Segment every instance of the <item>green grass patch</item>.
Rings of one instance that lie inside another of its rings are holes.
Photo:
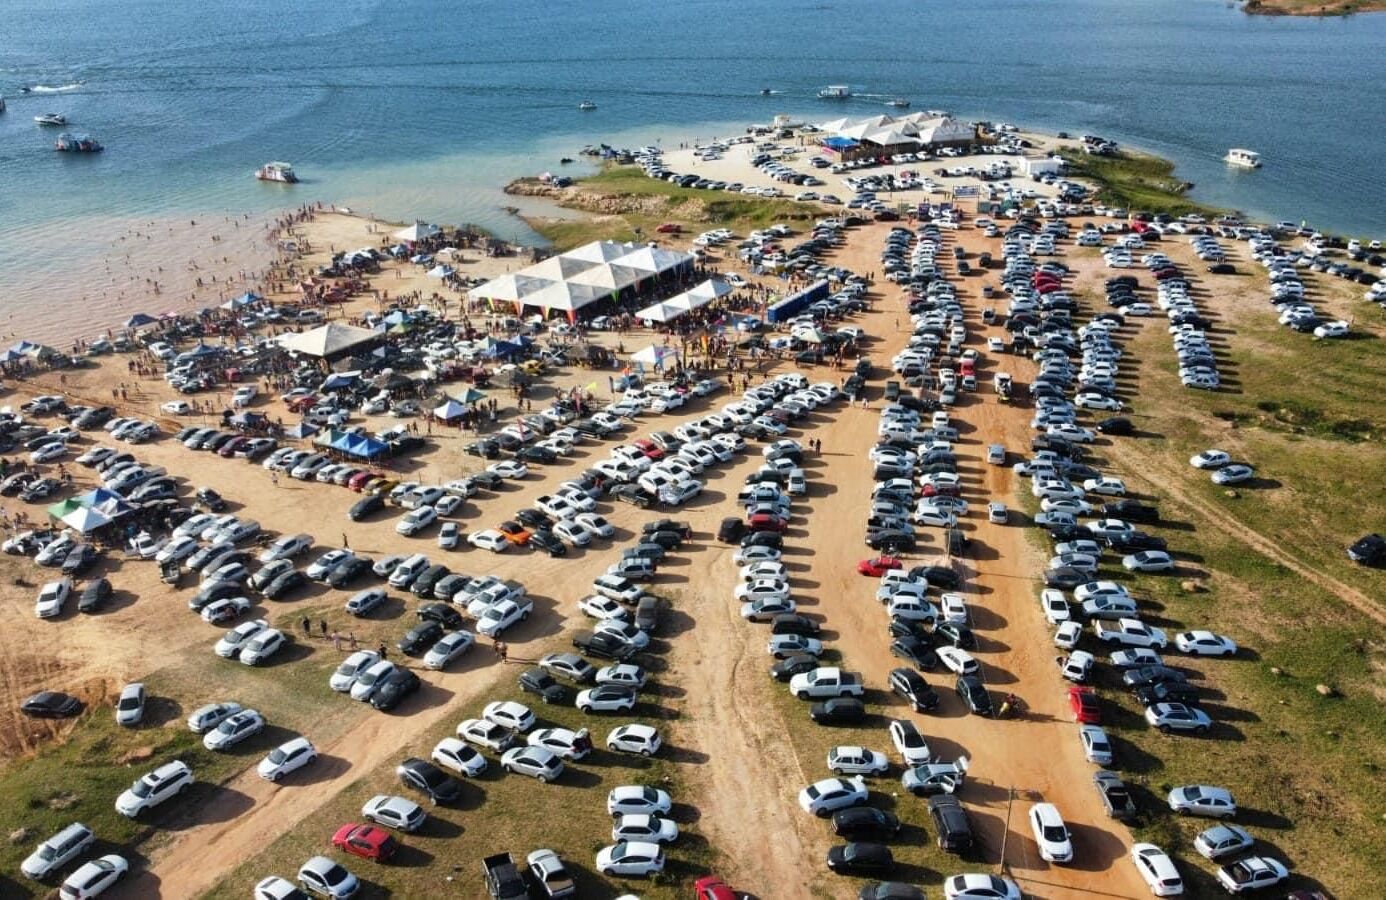
[[[1174,177],[1174,163],[1158,157],[1126,151],[1111,157],[1086,154],[1076,150],[1062,150],[1061,155],[1068,161],[1071,175],[1091,179],[1100,185],[1095,198],[1106,204],[1148,213],[1178,215],[1193,213],[1216,216],[1221,210],[1193,201],[1186,196],[1189,186]]]

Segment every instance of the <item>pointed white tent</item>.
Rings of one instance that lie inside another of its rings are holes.
[[[598,264],[588,260],[574,258],[565,254],[549,258],[526,268],[520,273],[532,277],[543,278],[557,282],[565,281],[582,272],[593,267]]]
[[[644,277],[644,273],[630,267],[608,263],[602,263],[575,275],[569,279],[570,283],[605,288],[612,291],[621,289],[634,284]]]
[[[393,237],[397,240],[409,242],[416,242],[440,234],[440,230],[437,226],[417,221],[414,224],[393,233]]]
[[[646,321],[665,323],[683,314],[688,309],[677,306],[674,300],[653,304],[640,310],[636,314],[637,318]]]
[[[525,296],[521,301],[527,306],[534,306],[545,309],[572,312],[609,295],[606,290],[588,285],[581,285],[564,282],[559,282]]]
[[[519,273],[510,273],[491,280],[480,286],[467,291],[469,299],[497,300],[511,302],[521,300],[526,296],[553,285],[554,281],[532,277]]]
[[[572,250],[563,255],[574,259],[585,260],[594,263],[608,263],[631,252],[638,245],[609,241],[595,241]]]
[[[669,271],[692,261],[693,257],[689,254],[657,247],[644,246],[637,249],[615,261],[616,264],[629,267],[650,274],[658,274]]]

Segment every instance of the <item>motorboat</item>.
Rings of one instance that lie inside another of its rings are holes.
[[[597,106],[594,101],[584,100],[578,104],[578,110],[587,111],[595,110]]]
[[[765,96],[769,96],[774,92],[769,88],[760,88],[760,95]]]
[[[906,98],[897,97],[888,101],[886,105],[897,108],[908,108],[910,105],[910,100]]]
[[[575,159],[568,157],[563,157],[559,159],[559,163],[564,165],[573,163]]]
[[[45,113],[34,116],[34,121],[41,126],[61,126],[68,123],[64,115],[55,113]]]
[[[293,170],[292,165],[286,162],[271,161],[265,164],[256,171],[256,176],[259,180],[293,184],[299,181]]]
[[[98,142],[86,134],[73,135],[65,132],[59,135],[55,142],[55,150],[62,152],[85,153],[101,152],[105,148]]]
[[[1253,169],[1262,167],[1262,163],[1258,153],[1251,150],[1240,148],[1231,148],[1224,158],[1227,163],[1234,166]]]
[[[818,97],[824,99],[845,99],[850,98],[852,94],[849,86],[845,85],[830,85],[818,91]]]

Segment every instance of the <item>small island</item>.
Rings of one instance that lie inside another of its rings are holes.
[[[1246,0],[1242,6],[1244,12],[1254,15],[1333,16],[1343,16],[1364,12],[1374,12],[1386,10],[1386,0],[1314,0]]]

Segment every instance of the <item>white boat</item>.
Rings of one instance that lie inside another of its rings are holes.
[[[1239,148],[1231,148],[1224,158],[1228,164],[1240,167],[1253,169],[1262,167],[1262,163],[1258,153],[1251,150]]]
[[[38,124],[44,126],[61,126],[67,124],[65,116],[55,113],[47,113],[34,116],[34,121]]]
[[[897,108],[907,108],[910,106],[910,102],[907,98],[897,97],[888,101],[886,105]]]
[[[584,111],[596,110],[597,106],[594,101],[584,100],[578,104],[578,109]]]
[[[268,162],[256,171],[256,176],[259,180],[286,183],[297,183],[298,179],[291,165],[286,162]]]
[[[852,97],[850,87],[846,85],[830,85],[818,91],[818,97],[824,99],[846,99]]]

